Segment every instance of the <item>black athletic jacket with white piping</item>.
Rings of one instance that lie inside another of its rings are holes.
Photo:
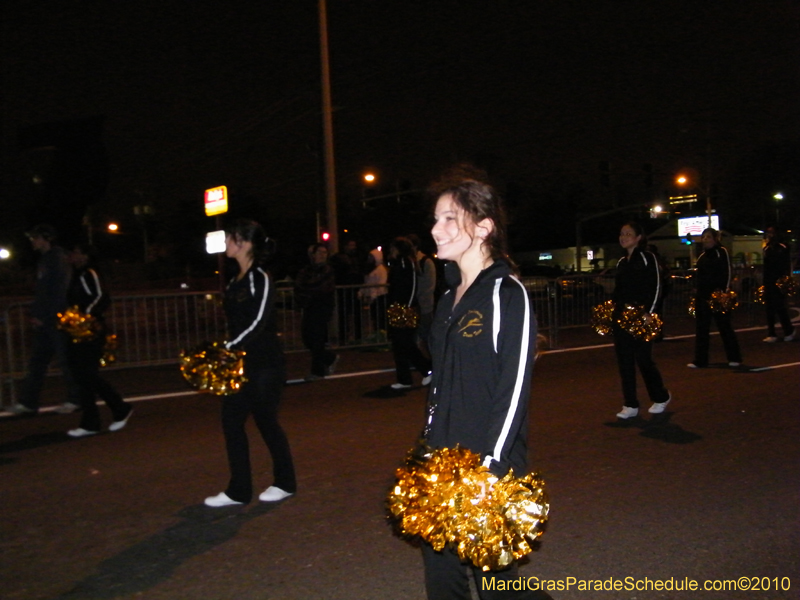
[[[429,408],[434,407],[430,417],[427,443],[433,448],[454,448],[457,444],[481,455],[482,462],[495,475],[503,477],[511,467],[517,477],[527,473],[527,450],[528,408],[537,324],[526,290],[505,261],[497,261],[480,273],[454,308],[455,289],[460,279],[460,271],[455,263],[446,264],[445,271],[448,289],[442,296],[437,307],[429,341],[433,364],[432,380],[429,395]]]
[[[81,312],[92,315],[97,319],[102,319],[103,314],[110,303],[110,298],[101,285],[101,281],[96,271],[90,268],[85,268],[74,271],[67,293],[68,306],[77,306]]]
[[[284,363],[283,350],[277,334],[277,324],[273,309],[276,293],[270,275],[260,267],[252,266],[241,280],[232,279],[228,285],[225,294],[224,305],[227,321],[229,338],[226,347],[246,351],[245,362],[246,366],[265,366],[282,367]]]
[[[708,300],[714,291],[730,289],[731,282],[731,267],[729,254],[723,246],[716,244],[715,246],[703,252],[697,260],[696,265],[696,300]]]
[[[622,310],[625,304],[643,306],[647,312],[653,313],[661,292],[661,280],[658,262],[653,253],[635,248],[629,257],[625,256],[618,260],[613,297],[617,310]]]

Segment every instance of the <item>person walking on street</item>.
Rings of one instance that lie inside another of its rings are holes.
[[[424,442],[432,449],[461,447],[479,454],[483,465],[499,479],[511,470],[520,477],[527,472],[528,409],[537,325],[526,289],[517,277],[506,253],[506,234],[504,212],[500,199],[490,185],[472,180],[453,182],[448,178],[439,190],[432,231],[439,258],[449,261],[445,267],[447,289],[440,298],[431,328],[430,343],[433,367],[428,403],[428,420],[423,433]],[[516,562],[504,570],[488,571],[461,563],[458,554],[446,546],[440,552],[425,541],[422,546],[428,600],[468,600],[471,596],[468,573],[471,568],[480,599],[549,599],[545,592],[529,590],[513,591],[512,582],[520,580]],[[481,584],[486,579],[492,579],[501,592]]]
[[[436,266],[432,257],[422,251],[420,238],[415,234],[411,234],[406,237],[413,245],[418,265],[417,296],[420,315],[417,333],[419,344],[424,353],[428,353],[427,342],[433,318],[436,300],[435,295],[437,284],[437,275]]]
[[[400,307],[418,310],[418,296],[417,292],[418,266],[414,249],[408,238],[398,237],[391,242],[388,266],[389,270],[389,289],[388,296],[389,310],[395,310]],[[417,344],[417,326],[401,325],[393,324],[389,317],[389,337],[391,341],[395,364],[397,381],[389,387],[395,390],[404,390],[412,387],[411,367],[413,366],[422,376],[422,386],[429,385],[431,364],[429,359],[424,355]]]
[[[656,308],[660,292],[661,281],[658,262],[655,256],[646,250],[646,237],[640,223],[630,222],[621,227],[619,241],[626,254],[617,263],[613,300],[618,315],[625,305],[640,306],[644,308],[646,319],[650,319]],[[653,342],[637,338],[621,328],[615,319],[613,330],[614,343],[623,392],[624,406],[616,416],[622,420],[636,418],[639,412],[639,404],[637,397],[636,367],[638,367],[653,405],[648,409],[651,414],[662,414],[673,397],[664,385],[662,377],[652,357]]]
[[[22,381],[20,400],[10,408],[16,414],[35,415],[39,410],[41,392],[48,367],[55,354],[67,388],[67,399],[56,411],[69,414],[80,407],[80,392],[69,369],[66,358],[66,338],[57,328],[58,314],[67,308],[67,290],[70,280],[70,269],[66,254],[57,243],[57,234],[55,228],[42,222],[26,233],[34,250],[40,253],[37,269],[35,295],[28,315],[33,328],[32,346],[26,378]]]
[[[349,238],[345,243],[342,251],[332,256],[330,261],[334,271],[337,290],[337,309],[339,344],[343,345],[351,339],[356,343],[361,342],[362,332],[361,305],[357,296],[358,288],[363,284],[364,276],[362,262],[359,252],[357,241]]]
[[[776,284],[781,278],[792,276],[791,259],[791,253],[789,247],[780,241],[779,231],[777,227],[772,226],[766,229],[765,245],[763,249],[763,274],[764,298],[768,331],[767,337],[762,341],[771,343],[778,342],[775,325],[776,316],[781,324],[783,332],[783,340],[788,342],[794,340],[794,327],[788,314],[786,296]]]
[[[687,366],[691,368],[704,368],[708,366],[710,338],[710,329],[712,318],[716,323],[723,343],[729,367],[739,367],[743,361],[737,338],[732,326],[730,312],[713,311],[709,304],[712,294],[716,291],[730,291],[732,272],[729,253],[720,242],[720,232],[712,228],[707,228],[702,232],[701,239],[704,251],[697,260],[695,279],[696,284],[695,305],[696,326],[695,355],[694,361]]]
[[[357,293],[361,299],[367,306],[370,313],[370,320],[373,336],[378,337],[382,327],[385,323],[387,286],[388,276],[388,270],[384,263],[383,252],[380,248],[375,248],[369,252],[368,264],[372,267],[364,279],[364,287]]]
[[[247,380],[237,393],[222,397],[222,423],[230,472],[230,481],[225,491],[205,499],[205,505],[216,508],[250,503],[253,491],[249,446],[245,425],[248,416],[252,415],[260,434],[272,456],[274,483],[258,496],[262,502],[275,502],[283,500],[295,494],[297,487],[292,455],[287,438],[278,420],[278,410],[285,379],[285,358],[278,334],[274,308],[276,292],[271,276],[261,267],[268,254],[268,240],[260,224],[252,220],[239,219],[226,228],[226,256],[235,260],[240,270],[225,289],[224,306],[228,327],[229,340],[225,346],[232,350],[245,350],[244,375]]]
[[[68,257],[74,269],[68,292],[68,306],[76,306],[83,313],[92,317],[97,322],[97,328],[94,338],[85,341],[73,342],[67,338],[67,360],[75,381],[80,388],[82,413],[79,427],[68,431],[69,436],[77,438],[98,434],[101,428],[100,414],[96,402],[98,395],[111,410],[113,420],[108,429],[112,432],[118,431],[125,427],[133,412],[133,408],[126,402],[113,386],[100,376],[99,370],[108,331],[103,316],[110,303],[110,298],[102,283],[98,272],[94,265],[94,250],[87,245],[77,244]]]
[[[294,289],[295,301],[302,310],[301,334],[304,344],[311,354],[311,372],[305,381],[315,381],[333,373],[339,357],[327,348],[329,323],[334,311],[336,286],[334,270],[328,263],[328,250],[324,244],[318,243],[311,246],[308,252],[311,263],[299,271],[295,282]]]

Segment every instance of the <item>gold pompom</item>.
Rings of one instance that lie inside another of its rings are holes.
[[[593,306],[590,324],[599,335],[604,336],[613,332],[613,321],[615,306],[613,300],[608,300],[594,307]]]
[[[695,297],[691,297],[689,301],[688,308],[688,312],[690,316],[695,317],[696,317],[696,299]]]
[[[387,307],[387,319],[390,326],[396,328],[417,328],[419,316],[417,309],[400,303],[394,302]]]
[[[398,531],[405,536],[422,538],[438,551],[448,544],[462,560],[468,560],[485,571],[501,569],[532,551],[532,544],[542,533],[550,509],[542,478],[536,472],[516,479],[511,471],[500,480],[480,464],[480,455],[458,447],[451,449],[410,451],[404,465],[396,471],[396,483],[387,498],[387,510]]]
[[[224,342],[206,342],[188,351],[182,351],[180,357],[180,369],[183,376],[190,385],[195,389],[217,395],[230,395],[238,392],[247,380],[244,376],[244,351],[235,351],[226,349]]]
[[[661,331],[663,326],[663,322],[657,314],[652,314],[645,311],[643,307],[630,305],[625,305],[617,320],[620,327],[635,338],[650,342],[655,339]]]
[[[797,283],[792,276],[787,275],[778,280],[775,285],[780,291],[784,296],[795,296],[797,292]]]
[[[90,341],[96,338],[100,330],[100,324],[94,316],[81,312],[77,306],[73,306],[62,313],[57,314],[58,319],[57,328],[65,332],[72,337],[72,343],[78,343]]]
[[[116,361],[116,352],[118,345],[117,335],[113,334],[108,334],[105,343],[103,350],[103,354],[100,359],[100,366],[105,367]]]
[[[723,290],[715,290],[711,295],[708,301],[709,306],[713,312],[726,314],[733,311],[738,305],[738,298],[736,293],[732,290],[725,291]]]
[[[758,304],[766,304],[765,295],[765,286],[761,285],[755,290],[754,295],[754,302]]]

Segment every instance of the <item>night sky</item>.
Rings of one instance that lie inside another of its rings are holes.
[[[366,227],[357,215],[361,197],[402,188],[424,188],[445,167],[465,159],[482,165],[509,199],[518,223],[529,227],[529,239],[570,244],[575,215],[653,199],[667,187],[677,169],[692,167],[705,184],[719,189],[719,208],[760,227],[774,186],[791,187],[784,214],[796,219],[800,180],[800,11],[796,2],[764,0],[627,2],[475,1],[328,1],[337,184],[343,217]],[[2,204],[22,208],[0,231],[6,238],[59,203],[91,202],[96,219],[131,219],[134,204],[151,203],[160,217],[152,226],[154,239],[175,236],[183,229],[203,228],[202,191],[225,183],[235,199],[234,213],[248,212],[289,236],[314,238],[313,212],[324,209],[317,2],[222,2],[169,0],[120,2],[60,0],[36,2],[5,0],[2,10]],[[86,186],[97,198],[46,200],[31,185],[30,131],[48,123],[101,119],[103,147],[83,153]],[[378,173],[380,184],[364,193],[359,178],[368,168]],[[610,161],[613,185],[604,189],[598,173],[599,161]],[[645,187],[642,164],[653,164],[654,186]]]

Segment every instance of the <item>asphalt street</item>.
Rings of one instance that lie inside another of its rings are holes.
[[[385,519],[383,501],[398,465],[422,428],[425,389],[390,396],[383,387],[394,382],[389,352],[344,352],[337,375],[321,382],[287,385],[281,417],[293,448],[299,480],[298,495],[276,506],[254,503],[242,508],[212,509],[202,506],[203,498],[223,490],[228,480],[217,398],[188,392],[174,367],[107,373],[135,406],[135,414],[124,430],[73,441],[64,434],[79,418],[47,412],[35,418],[0,418],[0,509],[0,595],[4,600],[141,599],[285,600],[424,599],[420,550],[394,536]],[[800,343],[762,344],[763,329],[739,333],[746,363],[740,370],[723,367],[720,339],[712,337],[712,368],[689,370],[694,339],[680,336],[657,345],[655,355],[674,398],[666,415],[623,426],[614,418],[622,403],[613,350],[604,344],[545,353],[537,363],[531,403],[530,465],[543,472],[549,487],[552,515],[542,542],[520,571],[528,585],[547,579],[554,599],[658,600],[665,599],[800,598]],[[253,426],[251,440],[256,487],[264,488],[271,483],[269,457]],[[290,356],[290,377],[295,380],[305,372],[307,355]],[[654,581],[674,587],[696,580],[700,591],[656,590]],[[703,585],[730,587],[727,591],[704,591]],[[597,584],[620,590],[583,590]],[[749,591],[730,591],[732,583]]]

